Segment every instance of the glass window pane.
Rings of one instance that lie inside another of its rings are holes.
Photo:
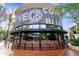
[[[40,25],[42,26],[40,27],[45,29],[46,27],[46,25]]]
[[[28,29],[31,29],[32,27],[32,25],[30,25],[29,24]]]
[[[24,29],[26,28],[26,25],[25,25],[21,28]]]
[[[39,25],[32,25],[33,27],[31,28],[35,29],[39,29]]]

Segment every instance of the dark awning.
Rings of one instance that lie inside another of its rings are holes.
[[[12,34],[21,33],[27,33],[38,32],[42,32],[51,33],[49,32],[58,33],[66,33],[68,32],[64,30],[54,29],[28,29],[24,30],[18,30],[9,32]]]

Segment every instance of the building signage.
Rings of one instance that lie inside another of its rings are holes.
[[[46,8],[32,8],[27,10],[26,9],[23,13],[19,14],[22,15],[18,17],[18,21],[20,18],[22,23],[23,20],[25,22],[23,24],[27,23],[26,24],[39,23],[50,24],[54,24],[53,20],[54,22],[54,18],[53,14],[54,16],[54,11],[50,9]],[[21,23],[20,22],[20,24],[21,24]]]

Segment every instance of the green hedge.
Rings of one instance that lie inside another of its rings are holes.
[[[79,44],[75,43],[71,43],[71,45],[75,46],[79,46]]]
[[[2,41],[2,38],[0,33],[0,41]]]
[[[70,40],[71,44],[71,45],[75,46],[79,46],[79,39],[72,39]]]

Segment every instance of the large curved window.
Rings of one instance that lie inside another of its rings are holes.
[[[40,24],[34,24],[32,25],[28,25],[28,29],[46,29],[46,25]]]
[[[62,29],[62,27],[58,25],[48,24],[30,24],[28,25],[24,25],[16,28],[16,30],[25,29],[23,30],[28,29]]]

